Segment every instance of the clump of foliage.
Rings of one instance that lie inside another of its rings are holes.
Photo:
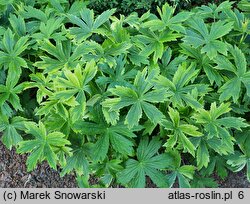
[[[27,1],[10,1],[8,6],[4,2],[0,30],[0,125],[1,139],[8,149],[16,148],[18,153],[28,153],[27,167],[30,172],[42,161],[47,161],[51,167],[60,171],[61,176],[74,172],[80,187],[90,187],[88,180],[90,176],[98,177],[98,187],[107,187],[118,183],[127,187],[144,187],[148,176],[158,187],[170,187],[176,182],[182,187],[214,187],[218,184],[211,177],[214,172],[222,178],[227,177],[228,171],[239,171],[245,168],[248,180],[250,181],[250,129],[249,125],[250,103],[250,61],[249,36],[250,32],[249,9],[249,1],[241,1],[238,8],[233,2],[225,1],[219,5],[197,7],[190,11],[175,12],[175,9],[167,4],[157,8],[158,15],[147,12],[140,17],[135,13],[128,16],[114,16],[115,10],[107,10],[97,16],[81,1],[76,1],[71,5],[66,1],[47,0]]]

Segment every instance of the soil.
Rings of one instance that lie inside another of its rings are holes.
[[[25,162],[28,155],[19,155],[15,153],[15,149],[10,151],[4,147],[4,146],[0,141],[0,188],[73,188],[77,186],[74,175],[66,175],[65,177],[61,178],[58,172],[50,168],[45,162],[37,166],[35,170],[31,172],[27,172]],[[230,173],[227,179],[223,181],[219,180],[218,179],[219,187],[224,188],[250,188],[250,184],[247,180],[243,171],[238,173]],[[147,187],[151,188],[156,186],[149,181],[147,181]]]
[[[0,187],[3,188],[70,188],[77,187],[77,183],[76,183],[74,175],[66,175],[65,177],[61,178],[58,172],[50,168],[47,163],[43,163],[37,166],[35,170],[31,172],[27,172],[25,163],[26,161],[27,155],[19,155],[15,153],[15,149],[10,151],[4,147],[4,145],[0,142]]]

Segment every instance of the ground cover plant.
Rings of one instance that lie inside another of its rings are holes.
[[[250,182],[250,129],[249,125],[250,85],[250,36],[250,2],[246,0],[237,3],[225,1],[218,5],[212,4],[195,8],[190,11],[175,12],[175,8],[167,4],[157,8],[157,15],[147,12],[140,16],[136,12],[127,16],[114,14],[116,9],[107,10],[97,16],[83,1],[70,2],[62,0],[12,1],[0,2],[1,17],[0,34],[0,123],[1,141],[10,149],[14,147],[19,154],[28,153],[27,166],[28,171],[35,169],[37,164],[46,161],[51,167],[60,171],[61,176],[75,172],[79,187],[91,187],[88,181],[91,175],[99,180],[95,187],[107,187],[118,184],[127,187],[145,187],[146,179],[150,179],[157,187],[172,187],[175,183],[182,187],[217,187],[211,175],[216,174],[223,178],[227,177],[228,171],[245,171]]]

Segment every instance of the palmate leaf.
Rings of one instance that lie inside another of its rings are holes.
[[[48,127],[47,130],[50,131],[59,131],[68,136],[71,130],[71,124],[70,115],[69,111],[65,108],[65,105],[59,102],[57,103],[53,103],[53,100],[52,103],[50,105],[46,106],[46,105],[39,109],[36,115],[41,115],[43,110],[47,111],[47,114],[44,114],[44,124]]]
[[[54,100],[56,100],[62,102],[66,102],[70,100],[75,101],[71,110],[70,109],[72,122],[74,122],[84,115],[84,113],[86,106],[86,93],[89,93],[89,88],[88,84],[95,76],[97,72],[97,68],[95,63],[92,59],[92,61],[88,62],[85,67],[84,69],[78,64],[75,70],[74,69],[74,73],[66,69],[63,73],[65,77],[59,77],[55,80],[55,84],[57,89],[55,94],[49,98],[53,101]]]
[[[189,84],[193,81],[194,81],[197,76],[199,72],[200,71],[195,69],[195,64],[193,64],[193,63],[188,66],[186,63],[182,63],[178,68],[178,69],[175,73],[172,80],[170,80],[167,78],[161,75],[157,76],[155,80],[156,86],[157,88],[170,90],[169,91],[170,96],[170,100],[174,107],[178,107],[188,105],[195,109],[198,108],[202,108],[202,106],[199,102],[195,96],[195,95],[202,96],[206,94],[210,90],[207,84]],[[196,89],[197,94],[193,94]]]
[[[74,68],[80,63],[79,59],[82,57],[83,51],[81,46],[74,47],[70,41],[71,40],[60,41],[58,40],[54,46],[49,40],[45,39],[44,40],[40,42],[40,48],[45,52],[39,57],[43,60],[41,61],[37,61],[33,64],[37,67],[44,70],[44,73],[55,73],[60,70],[64,68],[70,69]]]
[[[27,31],[26,29],[26,25],[24,19],[20,16],[10,15],[9,21],[10,21],[11,26],[15,32],[15,34],[16,34],[20,37],[25,36]]]
[[[4,102],[3,105],[0,106],[0,114],[3,115],[8,116],[6,117],[10,118],[14,115],[14,111],[10,105],[9,106],[7,102]]]
[[[89,8],[84,8],[80,13],[81,18],[76,17],[78,16],[72,15],[73,14],[68,15],[70,22],[78,26],[79,27],[74,27],[69,29],[71,35],[74,35],[77,41],[82,41],[86,39],[94,33],[103,34],[105,33],[101,28],[102,25],[109,20],[110,16],[115,12],[115,9],[105,11],[97,17],[94,20],[94,14],[93,10],[87,9]]]
[[[154,183],[159,187],[167,187],[167,181],[163,174],[160,170],[165,168],[168,166],[169,158],[164,154],[160,154],[156,155],[158,151],[161,146],[161,142],[157,138],[153,138],[150,142],[146,136],[145,138],[141,140],[136,153],[137,159],[129,159],[126,163],[126,168],[122,171],[117,174],[118,178],[118,182],[129,187],[141,188],[145,187],[146,181],[146,176],[149,176]]]
[[[110,186],[112,181],[116,178],[116,174],[123,170],[123,168],[121,164],[122,162],[122,160],[118,159],[114,159],[110,160],[106,159],[103,163],[100,164],[98,163],[94,165],[94,168],[97,169],[96,175],[97,174],[101,179],[101,183],[105,185],[105,187],[109,187]]]
[[[242,170],[246,167],[246,170],[247,180],[250,181],[250,161],[249,157],[248,157],[245,155],[239,152],[236,152],[236,153],[229,156],[227,161],[227,165],[228,164],[233,168],[231,169],[235,172],[238,172]]]
[[[26,26],[27,28],[27,32],[32,34],[36,33],[38,34],[40,30],[43,33],[39,33],[42,35],[46,33],[47,34],[51,33],[57,25],[55,25],[59,22],[55,21],[54,21],[54,25],[51,24],[53,21],[52,19],[58,19],[62,17],[64,18],[65,15],[59,15],[61,14],[56,12],[62,12],[63,10],[60,5],[60,1],[54,0],[53,0],[49,2],[36,2],[39,3],[47,3],[50,5],[43,8],[45,9],[38,9],[34,6],[30,6],[33,4],[26,6],[21,6],[18,12],[20,16],[21,16],[26,20],[27,20]],[[43,26],[45,25],[49,25],[49,23],[52,27],[47,27],[47,31],[44,32]],[[60,32],[59,35],[53,35],[58,37],[60,36]],[[41,28],[43,29],[39,29],[39,27]],[[56,17],[61,16],[58,18]]]
[[[238,151],[234,154],[228,156],[227,159],[227,164],[229,164],[234,172],[238,172],[242,170],[242,169],[246,167],[246,173],[248,181],[250,181],[250,145],[249,147],[250,141],[249,132],[249,128],[247,128],[247,129],[241,132],[237,132],[236,138],[240,148],[241,152]]]
[[[43,74],[39,72],[38,72],[34,74],[30,74],[31,81],[33,81],[33,87],[37,87],[38,89],[36,96],[36,99],[39,104],[46,98],[49,96],[50,96],[54,93],[51,90],[53,86],[53,84],[50,79],[50,76],[46,76]]]
[[[153,31],[158,30],[162,31],[163,30],[167,28],[169,28],[169,29],[177,32],[184,33],[186,32],[185,27],[181,24],[189,19],[192,14],[191,12],[184,11],[180,12],[174,16],[173,15],[175,11],[175,9],[167,4],[162,5],[162,9],[161,10],[158,6],[157,9],[157,10],[159,14],[161,19],[156,18],[152,20],[150,20],[142,24],[142,27],[144,27],[148,28]]]
[[[247,0],[241,0],[238,5],[241,10],[246,11],[249,15],[250,13],[250,8],[249,1]]]
[[[41,22],[39,29],[40,29],[40,32],[35,33],[31,36],[34,38],[38,40],[51,39],[56,39],[57,41],[61,41],[66,40],[65,34],[64,32],[60,32],[60,28],[64,19],[64,17],[60,17],[56,18],[50,18],[45,22],[47,23]]]
[[[223,21],[219,21],[214,23],[213,22],[209,31],[208,27],[201,18],[193,18],[188,21],[189,23],[189,27],[193,29],[188,29],[186,35],[183,39],[184,43],[191,45],[196,48],[200,47],[201,49],[201,53],[206,53],[210,59],[211,59],[215,58],[218,54],[219,53],[226,55],[228,50],[227,45],[227,44],[223,42],[218,40],[220,38],[224,36],[229,33],[232,29],[232,27],[233,23],[231,22],[227,23]]]
[[[22,110],[22,108],[18,94],[19,94],[26,89],[30,87],[32,83],[26,82],[25,82],[18,84],[19,77],[14,78],[13,79],[11,74],[7,76],[6,83],[5,85],[0,84],[0,106],[1,106],[6,102],[10,103],[16,111],[17,110]]]
[[[131,157],[134,153],[133,147],[134,145],[133,137],[134,139],[136,136],[133,132],[133,130],[128,129],[125,125],[121,123],[117,123],[116,125],[111,126],[105,123],[104,121],[99,123],[87,122],[81,121],[77,121],[74,125],[73,129],[77,132],[80,132],[81,134],[97,136],[97,141],[96,141],[93,153],[93,160],[96,161],[103,161],[107,156],[107,154],[111,146],[116,152],[117,152],[125,156],[130,155]]]
[[[198,15],[199,16],[204,19],[208,18],[219,19],[220,19],[220,14],[229,11],[227,10],[231,10],[234,3],[235,2],[226,1],[222,1],[222,3],[220,4],[214,4],[202,5],[202,6],[197,8],[196,12]]]
[[[48,15],[50,12],[49,13],[47,9],[45,10],[46,12],[42,11],[44,10],[37,9],[31,6],[24,6],[24,10],[21,10],[20,13],[23,18],[27,19],[31,19],[35,20],[34,19],[39,22],[45,22],[47,21],[49,16]]]
[[[236,103],[236,102],[239,98],[241,92],[242,86],[243,83],[247,90],[247,95],[250,96],[250,73],[247,69],[247,65],[246,58],[242,51],[237,47],[235,46],[236,47],[229,46],[229,50],[232,55],[234,60],[234,64],[232,64],[230,60],[224,56],[220,55],[215,58],[215,62],[217,63],[216,69],[221,70],[226,70],[233,73],[234,77],[230,77],[223,86],[220,87],[219,92],[220,93],[221,93],[220,97],[220,101],[225,101],[231,98],[232,97],[234,102]]]
[[[26,122],[25,125],[26,130],[25,131],[26,133],[31,135],[34,136],[34,139],[30,140],[23,141],[18,144],[17,152],[21,154],[26,153],[30,153],[27,160],[27,167],[28,171],[30,171],[34,169],[38,162],[42,162],[43,160],[47,160],[49,165],[54,169],[56,169],[56,165],[58,160],[58,158],[55,152],[55,148],[61,147],[65,147],[66,145],[70,145],[70,142],[66,139],[64,134],[60,132],[55,132],[47,133],[46,129],[43,123],[41,122],[40,121],[38,125],[32,122]]]
[[[179,66],[183,63],[183,61],[187,60],[187,56],[181,55],[177,56],[179,57],[174,57],[173,55],[173,51],[169,46],[164,52],[162,57],[161,62],[158,63],[161,71],[161,75],[170,79],[174,76],[175,72],[177,71]]]
[[[10,119],[8,119],[8,117],[0,114],[0,132],[3,132],[2,138],[1,139],[4,145],[6,145],[7,148],[11,150],[12,146],[16,146],[19,142],[23,140],[23,139],[19,132],[20,130],[23,131],[25,130],[24,121],[25,123],[26,119],[22,117],[17,116]]]
[[[0,47],[0,69],[3,67],[8,70],[8,74],[12,79],[19,78],[22,72],[21,68],[23,67],[27,67],[27,64],[25,59],[20,56],[23,52],[28,46],[28,42],[29,36],[24,36],[17,39],[15,35],[9,28],[5,31]]]
[[[129,128],[131,128],[138,125],[139,121],[142,116],[143,111],[147,117],[155,124],[159,123],[165,116],[151,103],[163,102],[168,100],[168,92],[166,89],[150,90],[154,87],[151,83],[151,79],[156,73],[153,71],[147,75],[147,69],[145,69],[141,72],[139,71],[134,81],[133,86],[129,87],[121,86],[117,86],[108,90],[112,93],[112,94],[119,97],[119,98],[106,99],[102,104],[103,107],[109,108],[109,111],[119,110],[127,106],[131,106],[125,119],[125,124],[127,124]]]
[[[209,59],[209,58],[206,54],[202,53],[201,53],[199,48],[195,48],[189,45],[185,44],[181,44],[180,47],[182,48],[181,52],[186,55],[195,60],[197,64],[197,67],[202,67],[211,85],[215,82],[218,86],[221,86],[223,79],[222,74],[216,69],[214,69],[213,61]]]
[[[218,188],[218,183],[213,179],[215,178],[204,177],[195,175],[193,180],[191,182],[191,187],[194,188]]]
[[[204,131],[207,139],[200,143],[199,151],[197,153],[197,162],[200,169],[203,166],[207,166],[208,162],[209,156],[207,148],[209,147],[218,153],[227,155],[228,153],[232,153],[234,150],[233,146],[235,140],[231,133],[229,129],[233,128],[239,130],[249,126],[244,119],[240,118],[232,117],[223,117],[221,116],[227,113],[231,110],[229,103],[225,104],[223,103],[218,107],[216,107],[216,103],[212,103],[210,109],[210,110],[199,109],[197,115],[196,113],[193,117],[196,121],[204,126]]]
[[[205,125],[205,131],[211,132],[211,136],[210,134],[207,136],[211,137],[218,136],[217,134],[213,135],[218,131],[216,131],[216,127],[224,126],[226,128],[234,128],[238,130],[242,130],[240,129],[248,126],[244,119],[237,117],[239,118],[233,117],[226,117],[220,118],[223,114],[227,113],[231,110],[230,105],[230,103],[223,103],[218,107],[216,107],[216,102],[212,103],[209,111],[203,109],[197,110],[200,112],[194,115],[194,120],[195,118],[197,122]]]
[[[165,146],[167,150],[170,149],[175,148],[173,147],[177,144],[175,143],[182,144],[183,148],[187,150],[191,155],[195,156],[195,147],[187,136],[187,135],[195,137],[201,137],[203,134],[199,132],[197,127],[193,125],[189,124],[185,124],[182,120],[181,122],[179,112],[169,107],[169,114],[171,121],[171,122],[167,120],[163,120],[162,125],[164,128],[171,131],[169,140],[162,146]]]
[[[250,129],[249,127],[247,128],[246,128],[242,131],[236,131],[235,134],[236,141],[240,148],[243,153],[248,157],[250,157],[250,149],[249,145],[250,141],[249,137]]]
[[[228,165],[227,165],[225,156],[216,155],[212,154],[211,157],[210,161],[207,167],[200,170],[202,176],[210,176],[215,172],[221,179],[225,179],[228,175]]]
[[[101,85],[108,85],[108,88],[113,88],[117,85],[123,86],[121,85],[126,85],[128,80],[133,79],[136,75],[137,71],[133,69],[129,70],[126,66],[125,67],[127,59],[123,55],[119,55],[121,56],[115,58],[116,62],[116,66],[112,68],[113,67],[108,66],[108,64],[104,63],[99,65],[100,68],[103,73],[103,76],[99,76],[96,82]]]
[[[85,144],[74,146],[74,148],[71,156],[67,157],[66,161],[66,165],[64,166],[62,171],[59,175],[63,176],[69,173],[74,170],[77,174],[78,175],[88,175],[89,171],[89,162],[87,158],[88,157],[90,153],[91,145],[90,143],[85,143]]]
[[[168,167],[167,169],[170,173],[164,176],[167,181],[168,185],[167,187],[171,188],[177,179],[178,181],[179,187],[182,188],[189,188],[191,187],[189,181],[194,178],[193,177],[195,171],[195,167],[191,165],[185,165],[181,166],[181,158],[180,153],[176,150],[170,150],[165,153],[167,158],[168,158]]]
[[[0,4],[0,8],[1,16],[3,12],[4,13],[8,7],[8,6],[12,4],[14,0],[9,0],[5,1],[1,1]]]
[[[223,11],[228,17],[230,20],[230,21],[234,22],[234,30],[237,30],[239,36],[241,35],[245,36],[244,35],[250,32],[250,26],[249,28],[250,23],[244,19],[246,19],[246,14],[241,12],[237,10],[225,10],[227,11]],[[240,42],[242,42],[244,41],[244,37],[241,40],[240,38]]]
[[[140,35],[136,35],[133,40],[136,46],[141,50],[139,54],[142,56],[149,57],[152,53],[153,55],[153,62],[156,63],[157,63],[158,59],[160,59],[162,58],[165,47],[164,43],[174,41],[176,41],[181,35],[170,30],[168,30],[161,32],[154,32],[148,29],[141,29],[140,32],[141,33]]]
[[[87,62],[93,60],[97,62],[103,63],[107,63],[110,67],[116,66],[116,61],[115,57],[119,56],[120,55],[128,53],[128,49],[132,46],[132,44],[126,41],[118,43],[115,43],[109,40],[105,40],[102,45],[92,40],[90,41],[86,41],[82,43],[79,47],[81,48],[83,56],[83,59]]]

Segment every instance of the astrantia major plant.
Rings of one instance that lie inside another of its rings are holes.
[[[250,182],[250,137],[249,133],[250,95],[250,30],[249,1],[243,0],[238,5],[228,1],[218,5],[212,4],[176,13],[174,8],[166,4],[157,9],[158,14],[146,13],[141,16],[133,13],[128,16],[119,15],[114,9],[105,11],[98,16],[81,1],[74,1],[73,5],[65,1],[23,1],[5,3],[1,8],[0,31],[0,124],[1,140],[9,149],[16,148],[18,153],[28,153],[27,163],[28,171],[35,169],[38,163],[45,161],[53,168],[59,170],[62,175],[75,173],[80,187],[92,187],[88,180],[92,176],[98,178],[97,187],[107,187],[118,184],[127,187],[145,187],[148,178],[158,187],[171,187],[176,183],[181,187],[213,187],[217,186],[211,175],[216,172],[222,179],[226,177],[228,171],[239,171],[244,169]]]

